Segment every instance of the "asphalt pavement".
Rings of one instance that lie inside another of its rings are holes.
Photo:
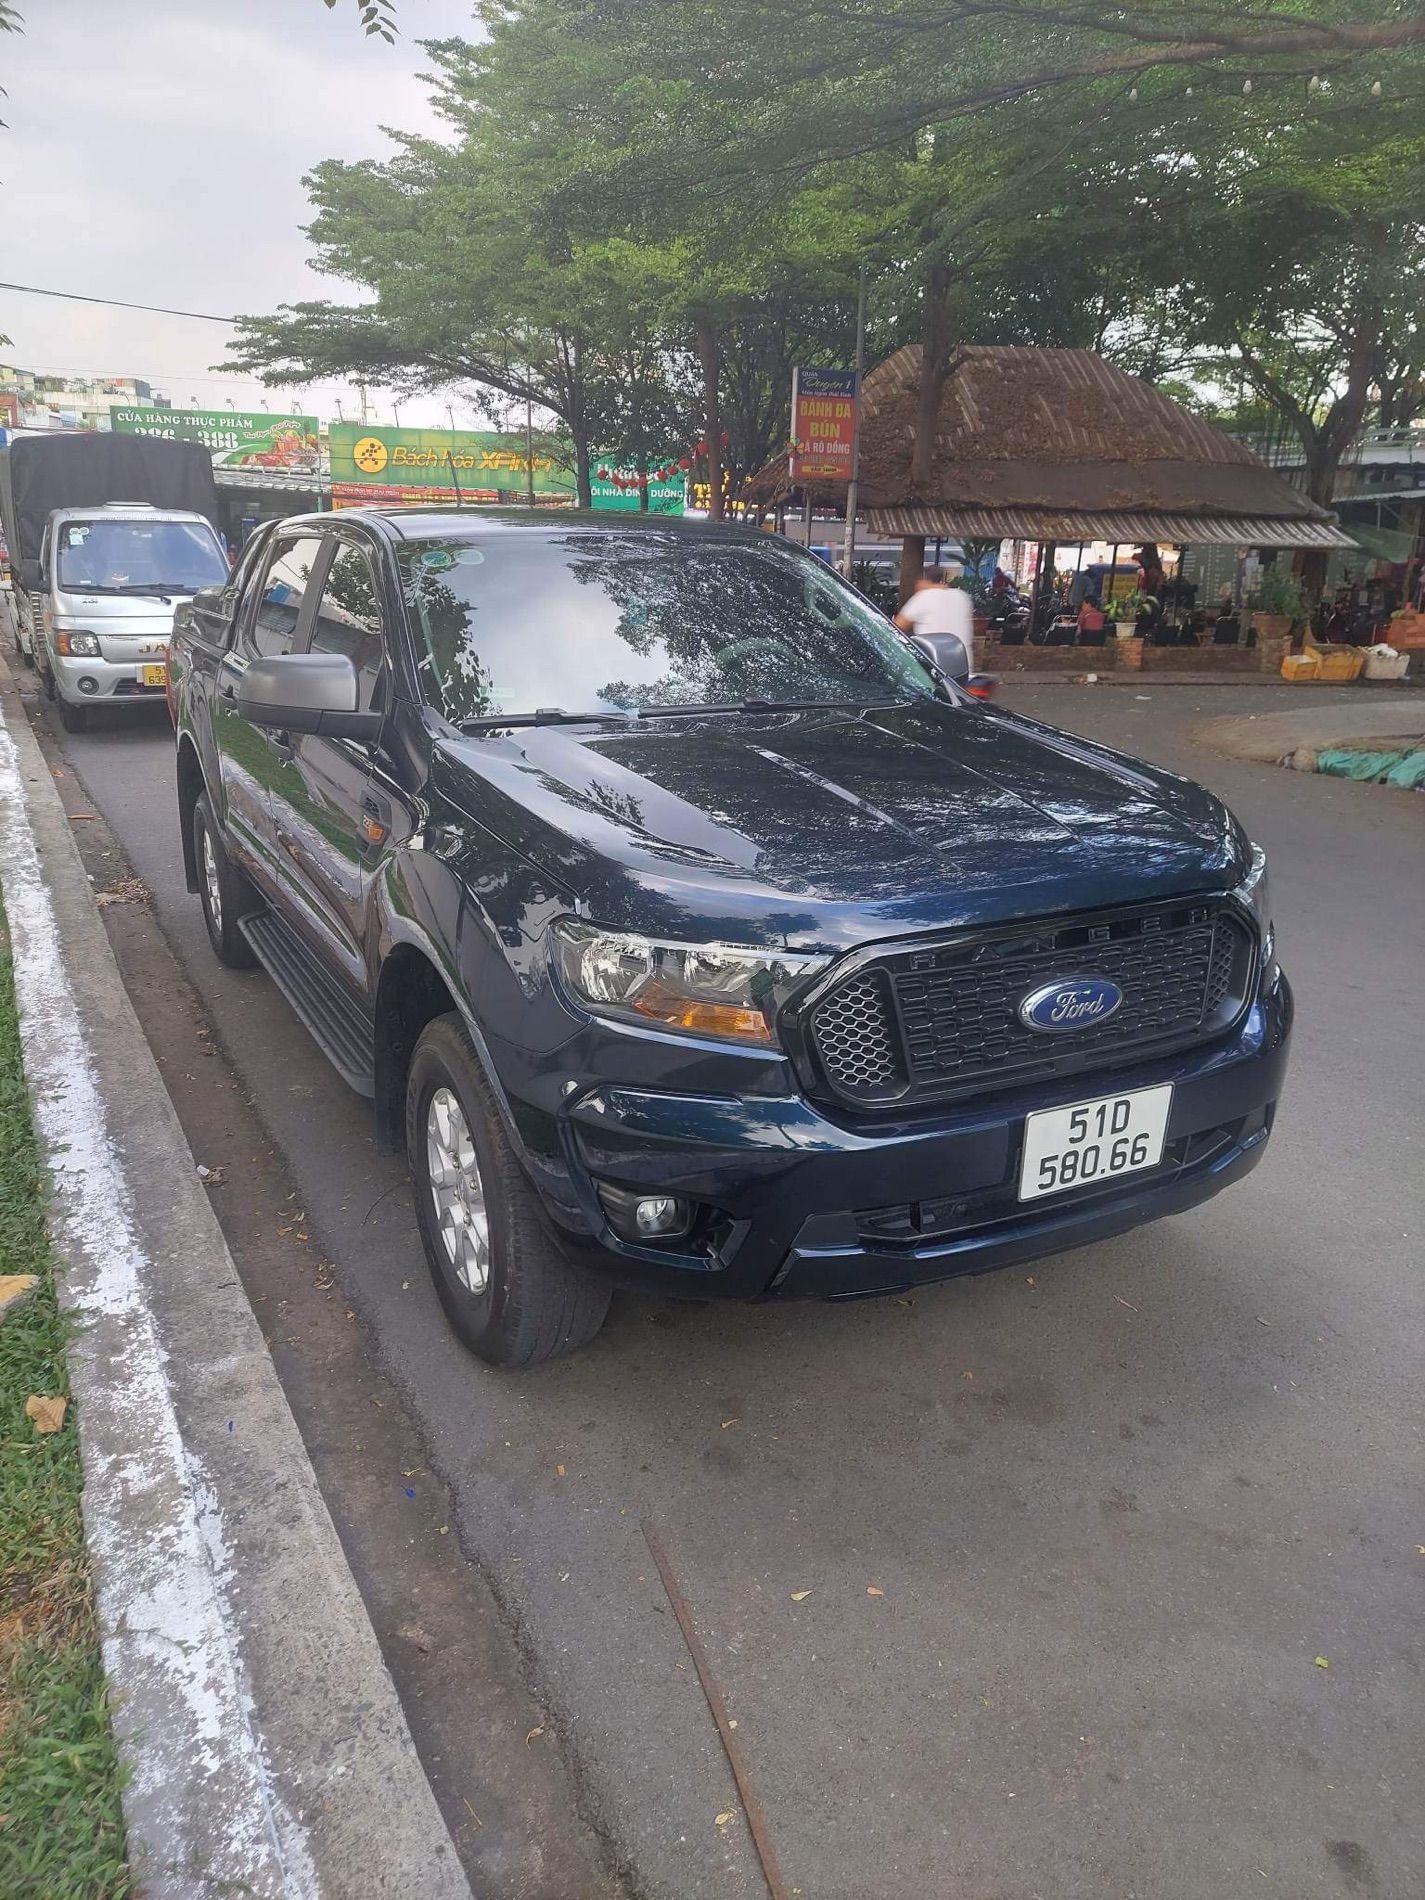
[[[1090,1250],[880,1303],[729,1308],[618,1298],[603,1335],[576,1358],[518,1376],[483,1370],[448,1334],[424,1267],[400,1163],[373,1153],[367,1112],[318,1055],[264,976],[220,970],[183,882],[166,714],[54,740],[129,859],[238,1079],[299,1187],[304,1219],[377,1366],[399,1391],[448,1498],[460,1548],[489,1582],[592,1820],[624,1864],[631,1892],[671,1900],[765,1893],[738,1796],[641,1526],[657,1526],[728,1705],[790,1892],[816,1900],[1218,1900],[1417,1895],[1425,1852],[1419,1602],[1425,1567],[1421,1487],[1421,945],[1425,940],[1425,804],[1418,796],[1295,774],[1201,750],[1189,735],[1205,717],[1280,710],[1279,687],[1122,690],[1013,684],[1007,703],[1204,779],[1229,800],[1270,856],[1280,942],[1300,1008],[1289,1094],[1268,1156],[1255,1175],[1204,1208]],[[231,1156],[226,1195],[242,1195],[244,1155]]]

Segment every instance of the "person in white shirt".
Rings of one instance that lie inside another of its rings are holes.
[[[916,582],[914,591],[894,618],[894,624],[903,631],[911,633],[951,633],[963,642],[973,672],[973,611],[970,593],[953,583],[961,571],[927,566]]]

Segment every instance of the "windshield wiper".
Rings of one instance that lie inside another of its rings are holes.
[[[614,710],[570,712],[558,707],[545,707],[529,712],[487,716],[457,721],[460,731],[475,733],[517,727],[609,722],[628,723],[636,718],[635,714]]]
[[[734,702],[640,707],[637,714],[638,718],[687,717],[710,715],[731,715],[745,713],[777,713],[813,710],[837,710],[857,713],[885,709],[906,703],[902,701],[863,703],[849,700],[780,700],[754,697]]]

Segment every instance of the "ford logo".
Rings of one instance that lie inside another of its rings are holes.
[[[1118,1009],[1123,1001],[1123,992],[1115,983],[1098,977],[1075,977],[1044,985],[1027,994],[1019,1004],[1018,1015],[1026,1026],[1037,1031],[1055,1033],[1088,1028],[1104,1021]]]

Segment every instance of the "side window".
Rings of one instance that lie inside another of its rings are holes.
[[[359,678],[358,710],[380,709],[384,702],[384,654],[381,613],[374,569],[367,553],[352,544],[338,544],[312,625],[309,651],[344,654],[355,663]]]
[[[265,572],[254,616],[247,629],[247,644],[259,655],[273,658],[291,652],[296,629],[308,587],[325,544],[317,535],[277,539]]]
[[[249,632],[270,542],[250,539],[231,574],[227,592],[233,603],[228,632],[229,647],[241,641],[250,645]]]

